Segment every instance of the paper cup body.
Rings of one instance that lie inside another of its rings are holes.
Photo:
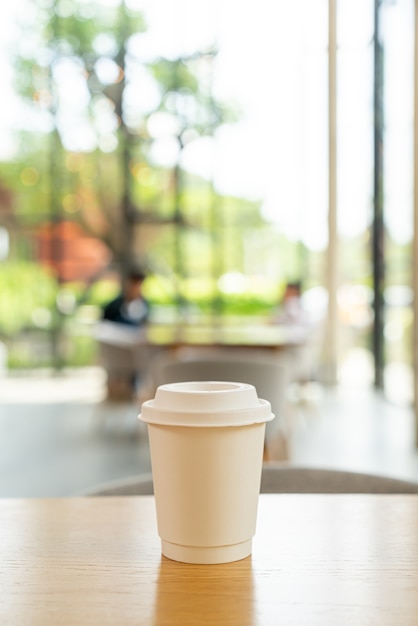
[[[143,405],[141,418],[148,422],[148,427],[158,526],[163,555],[175,560],[193,563],[220,563],[243,559],[251,553],[252,538],[255,533],[263,454],[265,422],[272,417],[269,403],[259,400],[253,387],[236,383],[181,383],[165,386],[158,402],[158,389],[154,407],[153,400]]]

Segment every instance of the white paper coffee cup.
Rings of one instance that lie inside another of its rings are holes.
[[[162,543],[162,553],[173,560],[191,563],[221,563],[243,559],[251,553],[252,539],[255,533],[263,454],[265,423],[274,418],[269,402],[258,398],[254,386],[243,383],[209,381],[178,383],[163,385],[158,388],[154,399],[143,403],[140,417],[148,426],[158,528]]]

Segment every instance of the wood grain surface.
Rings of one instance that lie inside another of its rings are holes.
[[[407,626],[418,625],[418,496],[366,495],[282,495],[260,496],[258,524],[251,557],[235,563],[205,566],[180,564],[162,557],[157,532],[153,497],[40,499],[36,500],[0,500],[0,624],[18,626],[102,625],[205,626],[214,625],[236,626],[298,625],[339,626],[350,625]]]

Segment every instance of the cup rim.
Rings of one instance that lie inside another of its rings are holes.
[[[272,420],[275,416],[271,411],[271,403],[258,397],[254,386],[246,383],[227,381],[185,381],[176,383],[169,383],[158,387],[155,398],[145,401],[142,405],[138,418],[147,423],[158,425],[204,427],[240,426],[267,422]],[[179,401],[178,406],[173,406],[169,399]]]

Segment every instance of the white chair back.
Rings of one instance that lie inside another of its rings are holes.
[[[418,483],[381,475],[336,469],[293,466],[289,464],[265,464],[263,468],[261,486],[261,493],[359,493],[414,494],[418,493]]]
[[[267,423],[266,428],[268,435],[283,427],[287,387],[289,383],[289,371],[284,361],[280,362],[276,359],[265,358],[247,351],[229,355],[222,353],[208,353],[201,357],[179,358],[175,356],[157,355],[152,366],[152,376],[155,388],[167,383],[210,380],[247,383],[252,385],[256,388],[259,398],[267,400],[271,403],[272,411],[277,418]]]
[[[293,466],[289,464],[263,464],[260,493],[371,493],[394,494],[418,494],[418,483],[394,478],[388,476],[333,469]],[[82,496],[120,496],[153,495],[153,482],[151,474],[143,474],[109,482],[84,491],[75,495]]]

